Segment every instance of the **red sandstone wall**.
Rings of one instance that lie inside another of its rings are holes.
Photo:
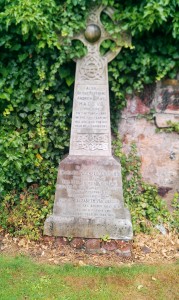
[[[123,112],[121,120],[119,124],[119,132],[122,137],[124,149],[126,153],[130,150],[130,145],[132,141],[135,141],[138,148],[138,152],[141,157],[142,163],[142,175],[144,180],[158,186],[160,194],[165,197],[168,204],[177,190],[179,193],[179,134],[174,132],[170,133],[162,132],[156,132],[157,127],[160,129],[169,127],[168,123],[169,119],[173,122],[179,122],[179,80],[173,80],[171,81],[166,81],[159,84],[151,90],[147,89],[144,91],[143,95],[134,97],[128,100],[127,107]],[[155,112],[151,121],[147,121],[145,116],[150,113],[151,109]]]

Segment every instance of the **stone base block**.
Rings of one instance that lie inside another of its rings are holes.
[[[107,157],[68,156],[60,163],[58,175],[55,200],[53,214],[47,218],[44,228],[44,234],[52,236],[78,237],[89,238],[102,238],[106,236],[112,239],[118,239],[131,240],[133,236],[131,220],[129,211],[124,207],[120,163],[111,156]]]
[[[132,233],[132,227],[128,211],[124,210],[123,219],[116,220],[97,218],[99,219],[92,219],[70,218],[64,218],[52,215],[47,218],[45,223],[44,230],[45,235],[56,236],[74,237],[103,238],[108,237],[111,239],[118,239],[131,240],[133,236]]]

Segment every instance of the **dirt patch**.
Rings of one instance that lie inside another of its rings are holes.
[[[123,264],[144,263],[150,264],[161,263],[170,263],[176,261],[179,257],[179,241],[177,235],[173,233],[169,233],[166,235],[158,234],[150,235],[140,234],[135,237],[132,246],[132,257],[121,257],[114,251],[110,251],[98,254],[87,254],[84,249],[75,249],[67,245],[58,245],[54,240],[46,242],[42,239],[37,242],[28,240],[24,238],[13,238],[8,234],[1,236],[0,253],[15,256],[21,254],[29,256],[39,263],[46,263],[58,265],[69,263],[78,266],[84,266],[88,265],[99,266],[119,266]]]
[[[131,284],[131,280],[125,279],[121,277],[117,276],[108,276],[104,278],[104,282],[109,285],[113,285],[115,287],[113,288],[122,287],[126,287],[130,285]]]
[[[99,286],[98,285],[95,279],[91,278],[86,278],[78,277],[68,276],[64,278],[65,285],[69,286],[70,288],[74,288],[73,289],[78,291],[79,290],[87,288],[90,289],[95,289]]]

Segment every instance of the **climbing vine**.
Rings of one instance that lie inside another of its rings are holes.
[[[168,127],[161,128],[157,128],[156,131],[159,132],[165,132],[169,133],[174,132],[179,133],[179,122],[168,121],[167,123]]]

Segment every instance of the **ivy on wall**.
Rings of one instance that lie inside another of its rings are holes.
[[[113,36],[120,35],[121,29],[130,31],[132,35],[132,48],[123,48],[121,52],[113,62],[109,64],[109,71],[112,126],[115,130],[115,122],[120,111],[126,104],[125,96],[143,88],[144,84],[149,84],[166,77],[175,78],[178,71],[178,64],[179,53],[178,48],[179,26],[178,1],[160,0],[125,1],[105,0],[100,1],[74,0],[61,1],[57,0],[12,0],[0,0],[0,163],[1,167],[0,178],[0,200],[2,204],[6,197],[13,198],[13,206],[19,205],[21,201],[20,196],[35,185],[35,190],[39,200],[46,203],[47,208],[53,201],[58,162],[64,154],[68,153],[73,93],[73,86],[75,75],[75,64],[72,58],[84,56],[86,50],[79,41],[71,45],[71,36],[85,28],[85,21],[91,6],[97,3],[114,7],[116,11],[114,18],[116,22],[112,23],[107,17],[103,16],[102,20],[105,27]],[[108,40],[102,51],[112,46]],[[116,23],[120,21],[120,28]]]
[[[169,230],[174,229],[178,230],[179,218],[179,204],[178,202],[179,198],[179,194],[176,192],[171,203],[173,209],[173,213],[169,212],[165,201],[159,196],[158,192],[158,188],[154,185],[149,184],[145,182],[142,178],[140,170],[141,168],[141,158],[138,156],[136,144],[133,142],[130,146],[130,151],[128,155],[125,154],[122,149],[122,144],[121,140],[119,136],[117,136],[113,143],[114,152],[115,156],[120,158],[121,165],[122,169],[122,173],[123,189],[124,199],[126,204],[130,210],[133,224],[133,229],[135,233],[142,232],[150,233],[155,227],[157,225],[161,224],[167,227]]]

